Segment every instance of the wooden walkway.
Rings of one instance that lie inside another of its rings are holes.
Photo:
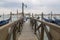
[[[36,36],[33,32],[31,28],[29,20],[25,22],[23,26],[23,29],[20,36],[19,35],[18,40],[38,40]]]

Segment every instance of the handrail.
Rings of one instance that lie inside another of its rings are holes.
[[[43,20],[33,19],[35,18],[29,18],[32,19],[45,24],[46,25],[50,27],[59,31],[60,33],[60,26],[52,23],[47,22]],[[52,26],[53,26],[54,27],[52,27]]]
[[[12,26],[12,24],[14,24],[16,23],[22,19],[19,19],[13,22],[11,22],[3,26],[0,26],[0,30],[2,30],[4,28],[8,26],[11,27]],[[10,25],[10,26],[9,26]]]
[[[17,38],[17,33],[21,33],[22,27],[21,25],[23,24],[23,18],[18,19],[17,21],[11,22],[5,25],[0,27],[0,40],[10,40],[13,33],[13,40],[17,40],[16,36]]]
[[[32,25],[32,27],[34,27],[34,30],[37,35],[37,32],[41,28],[41,33],[40,34],[39,40],[44,40],[44,30],[45,30],[45,32],[46,32],[48,39],[48,40],[52,40],[52,39],[58,40],[59,39],[58,37],[57,39],[54,37],[54,34],[51,34],[56,31],[57,34],[55,34],[55,37],[58,33],[60,33],[60,26],[52,23],[50,23],[43,20],[39,20],[31,17],[29,17],[30,21]],[[36,26],[36,22],[40,22],[41,24],[38,27]],[[49,27],[50,28],[50,31],[47,30],[47,27]],[[36,21],[35,23],[34,20]],[[54,31],[52,32],[52,31]],[[34,23],[34,24],[33,24]],[[46,26],[46,27],[45,26]],[[36,31],[35,31],[36,30]],[[51,33],[52,32],[52,33]],[[39,34],[38,34],[39,35]],[[58,36],[59,36],[59,35]]]

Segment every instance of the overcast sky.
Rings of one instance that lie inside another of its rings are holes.
[[[17,8],[21,13],[21,7],[22,1],[26,6],[27,4],[27,8],[25,8],[25,12],[38,13],[44,12],[45,13],[51,13],[49,12],[53,11],[53,13],[60,13],[60,0],[0,0],[0,15],[2,13],[6,13],[6,14],[10,12],[11,11],[16,12]]]

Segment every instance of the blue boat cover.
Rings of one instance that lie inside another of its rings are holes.
[[[8,21],[11,19],[6,19],[8,20],[4,20],[0,21],[0,26],[4,25],[10,22]]]

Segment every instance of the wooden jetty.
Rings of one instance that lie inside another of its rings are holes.
[[[28,21],[23,24],[23,29],[20,36],[19,35],[18,40],[37,40],[37,38],[32,29],[30,25],[29,19]]]
[[[0,27],[0,40],[44,40],[44,33],[45,31],[48,39],[49,40],[60,40],[60,26],[57,25],[52,23],[47,22],[42,19],[41,20],[34,18],[33,14],[32,17],[29,16],[27,21],[26,22],[22,21],[24,20],[24,17],[19,17],[21,18],[13,22],[11,22],[5,25]],[[41,15],[41,18],[43,18],[43,15]],[[38,26],[38,21],[40,24]],[[48,28],[49,26],[49,30]]]

